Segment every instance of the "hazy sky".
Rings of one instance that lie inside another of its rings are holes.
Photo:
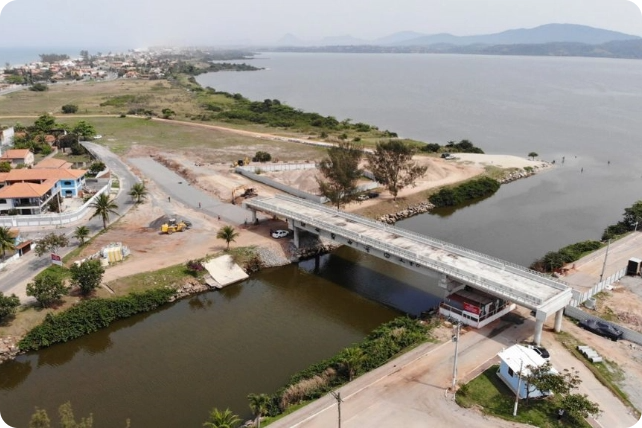
[[[430,34],[445,32],[457,35],[484,34],[515,28],[529,28],[548,23],[574,23],[609,29],[642,36],[642,14],[637,6],[628,0],[324,0],[106,0],[15,0],[5,5],[0,14],[0,47],[78,46],[95,47],[113,46],[142,47],[161,44],[184,45],[206,45],[244,42],[257,44],[274,42],[289,32],[304,40],[315,40],[328,36],[351,35],[358,38],[371,39],[407,30]],[[8,1],[0,0],[0,6]]]

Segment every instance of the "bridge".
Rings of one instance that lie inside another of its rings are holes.
[[[458,286],[465,285],[533,310],[536,318],[534,341],[539,344],[544,323],[548,316],[555,313],[555,332],[561,331],[564,306],[568,305],[572,297],[572,290],[564,282],[539,273],[518,265],[446,242],[322,205],[285,195],[262,197],[246,200],[243,205],[252,212],[253,222],[258,211],[286,218],[290,229],[294,231],[294,243],[298,248],[300,232],[305,231],[319,235],[423,274],[438,274],[440,287],[451,290]]]

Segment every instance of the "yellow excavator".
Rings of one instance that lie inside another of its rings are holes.
[[[243,192],[240,196],[244,198],[248,198],[252,197],[257,196],[257,192],[256,191],[253,187],[249,187],[246,185],[242,185],[237,187],[232,191],[232,204],[236,204],[236,199],[239,195],[239,191],[243,190]]]
[[[178,222],[172,218],[166,223],[161,226],[161,233],[170,234],[177,232],[182,232],[188,229],[188,225],[183,221]]]

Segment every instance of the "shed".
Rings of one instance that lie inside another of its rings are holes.
[[[631,275],[634,276],[640,274],[641,267],[642,263],[642,260],[638,258],[630,258],[627,265],[627,275]]]
[[[540,391],[531,386],[527,385],[523,378],[531,373],[530,367],[539,367],[547,363],[542,357],[533,350],[520,345],[514,345],[498,353],[501,361],[497,374],[513,393],[517,393],[518,383],[519,385],[519,398],[523,399],[527,397],[527,388],[530,388],[529,398],[535,398],[550,395],[550,391]],[[522,380],[520,383],[520,369]],[[550,370],[556,373],[555,368]]]

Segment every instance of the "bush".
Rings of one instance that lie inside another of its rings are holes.
[[[261,151],[257,151],[255,155],[252,160],[254,162],[268,162],[272,159],[271,155],[267,152]]]
[[[65,114],[73,114],[77,112],[78,110],[78,106],[74,104],[65,104],[67,105],[63,105],[61,111]]]
[[[589,241],[580,242],[563,247],[556,252],[548,252],[544,257],[533,262],[530,267],[531,269],[543,272],[552,272],[561,268],[565,265],[580,259],[582,257],[587,253],[598,249],[603,245],[598,241]]]
[[[36,83],[29,87],[30,92],[31,91],[36,91],[40,92],[49,90],[48,86],[44,84],[40,83]]]
[[[24,351],[32,351],[55,344],[68,341],[96,331],[107,326],[118,319],[129,317],[141,312],[151,311],[168,302],[169,298],[175,294],[175,290],[168,288],[159,288],[140,293],[134,293],[120,298],[85,300],[67,310],[56,315],[48,314],[42,324],[31,330],[18,344],[19,348]]]
[[[470,181],[453,188],[444,188],[434,195],[430,196],[429,201],[437,207],[452,206],[460,205],[468,201],[489,196],[495,193],[501,186],[499,182],[489,177],[485,177]]]
[[[15,314],[17,308],[20,304],[19,298],[14,294],[10,296],[6,296],[0,291],[0,320],[4,319]]]

